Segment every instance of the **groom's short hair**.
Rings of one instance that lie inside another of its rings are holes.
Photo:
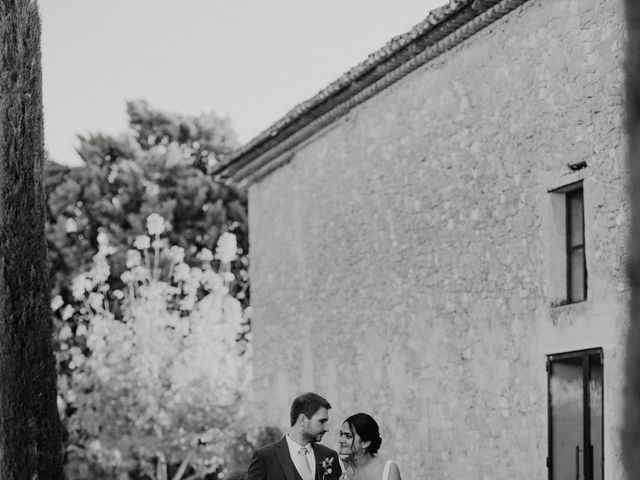
[[[309,419],[321,408],[331,409],[331,406],[327,400],[315,393],[311,392],[307,392],[295,398],[291,406],[290,416],[291,422],[291,426],[294,426],[300,414],[304,414]]]

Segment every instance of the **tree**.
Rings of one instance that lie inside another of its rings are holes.
[[[238,237],[240,256],[231,267],[237,279],[235,294],[246,304],[248,300],[246,195],[236,188],[215,181],[207,173],[220,156],[227,154],[236,146],[235,136],[227,120],[222,120],[212,113],[195,116],[183,116],[152,109],[146,101],[128,101],[129,132],[117,138],[100,134],[81,137],[78,152],[85,165],[70,169],[50,162],[47,167],[48,224],[47,233],[51,254],[53,289],[69,300],[68,288],[71,277],[89,263],[97,251],[97,237],[100,230],[108,234],[116,246],[122,246],[120,257],[115,259],[113,278],[117,281],[124,265],[123,253],[131,246],[134,238],[144,232],[144,223],[147,216],[154,212],[162,215],[173,226],[168,239],[173,244],[185,248],[187,262],[195,262],[195,252],[202,248],[212,249],[221,233],[228,230]]]
[[[51,340],[52,336],[47,268],[47,258],[44,223],[45,209],[43,182],[43,162],[44,158],[39,16],[36,3],[28,0],[3,0],[0,4],[0,380],[0,476],[3,480],[62,479],[61,433],[56,401],[56,376]]]
[[[74,169],[47,161],[45,183],[48,201],[47,237],[50,249],[52,292],[57,304],[73,304],[73,280],[93,269],[100,252],[100,238],[109,238],[108,274],[103,283],[105,301],[110,305],[110,320],[126,324],[132,312],[115,292],[127,291],[122,275],[127,271],[127,252],[134,248],[135,239],[146,233],[146,218],[152,214],[161,214],[170,228],[164,234],[168,243],[183,250],[185,264],[191,267],[199,266],[198,252],[214,249],[217,241],[224,233],[233,233],[238,241],[238,255],[228,266],[235,279],[229,285],[231,297],[239,299],[245,307],[248,303],[246,198],[241,191],[213,180],[208,173],[219,157],[230,152],[236,144],[228,121],[220,119],[213,113],[196,116],[183,116],[154,110],[144,101],[128,102],[129,131],[117,137],[95,134],[80,138],[79,154],[85,164]],[[85,334],[94,320],[100,323],[101,315],[90,315],[78,309],[57,308],[55,314],[59,385],[63,397],[69,390],[73,396],[78,390],[78,359],[88,357],[96,369],[101,357]],[[61,400],[66,436],[67,465],[73,464],[71,457],[89,452],[97,437],[86,434],[92,429],[78,428],[78,421],[88,418],[78,401]],[[237,333],[240,341],[248,330],[248,317],[240,317],[244,323]],[[104,466],[103,457],[96,457],[96,467]],[[220,260],[214,259],[212,268],[220,268]],[[103,419],[105,425],[112,425],[107,414]],[[89,474],[98,479],[98,471]],[[102,409],[94,402],[100,412],[111,411]]]

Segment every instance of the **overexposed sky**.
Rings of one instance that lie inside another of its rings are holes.
[[[213,111],[222,116],[229,116],[241,142],[245,143],[268,127],[296,105],[312,96],[395,36],[405,32],[425,18],[430,10],[446,4],[445,0],[39,0],[42,22],[43,81],[46,149],[58,163],[74,164],[79,161],[74,149],[77,134],[99,132],[114,134],[126,130],[125,100],[145,98],[156,108],[187,114]]]

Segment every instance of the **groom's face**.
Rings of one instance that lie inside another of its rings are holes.
[[[310,419],[306,419],[303,430],[303,435],[307,442],[319,442],[328,430],[328,424],[329,418],[327,408],[321,407]]]

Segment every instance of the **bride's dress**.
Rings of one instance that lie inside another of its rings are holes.
[[[387,460],[384,467],[382,478],[382,480],[388,480],[390,469],[391,466],[393,462],[391,460]],[[343,473],[341,476],[339,480],[350,480],[346,472],[346,470],[343,466],[342,471],[343,469]],[[340,459],[341,465],[342,466],[343,465],[341,460]]]
[[[387,460],[384,467],[383,475],[382,480],[388,480],[389,473],[392,462],[391,460]]]

